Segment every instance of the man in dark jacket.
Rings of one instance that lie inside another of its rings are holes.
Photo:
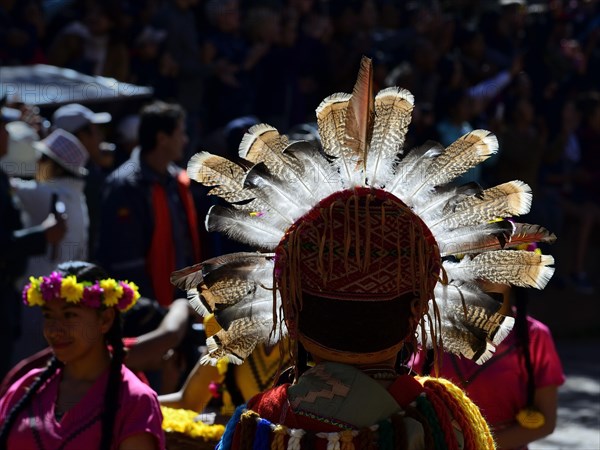
[[[161,306],[169,306],[176,297],[176,293],[170,282],[170,272],[200,260],[199,230],[193,201],[186,173],[173,163],[182,159],[187,139],[184,126],[185,116],[183,109],[179,105],[156,102],[142,109],[139,131],[139,152],[134,152],[131,158],[115,170],[106,181],[103,198],[98,260],[114,277],[134,281],[146,296],[156,299]]]

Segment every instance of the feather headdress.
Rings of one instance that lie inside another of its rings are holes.
[[[204,152],[192,158],[188,167],[190,177],[207,186],[231,206],[211,208],[206,221],[207,229],[221,232],[268,253],[238,253],[212,259],[173,274],[172,283],[188,291],[191,303],[200,314],[214,313],[223,329],[209,341],[206,362],[215,363],[221,356],[239,364],[259,343],[274,342],[291,331],[309,351],[341,362],[365,362],[393,356],[412,329],[400,326],[409,323],[409,311],[422,311],[420,338],[436,348],[443,338],[446,349],[482,363],[512,328],[513,319],[499,314],[501,304],[478,287],[481,280],[542,289],[553,274],[553,257],[507,249],[525,243],[554,240],[554,235],[539,226],[515,223],[506,219],[529,212],[532,195],[528,186],[517,180],[484,190],[476,184],[453,186],[452,181],[498,151],[497,137],[485,130],[473,130],[446,148],[432,141],[405,154],[403,147],[415,99],[408,91],[393,87],[373,95],[371,61],[364,57],[353,94],[335,94],[325,99],[316,110],[322,150],[306,142],[290,142],[274,128],[263,124],[251,128],[240,144],[240,157],[248,162],[241,165]]]

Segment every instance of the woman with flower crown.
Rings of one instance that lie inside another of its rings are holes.
[[[122,342],[120,314],[133,306],[140,296],[134,283],[110,279],[100,267],[87,262],[71,261],[59,265],[57,270],[46,276],[31,279],[23,291],[23,302],[29,306],[41,306],[43,314],[43,333],[54,354],[46,369],[33,369],[14,383],[0,402],[0,448],[61,449],[95,448],[121,450],[133,449],[138,450],[164,449],[164,437],[161,428],[162,417],[156,394],[123,365],[124,350]]]

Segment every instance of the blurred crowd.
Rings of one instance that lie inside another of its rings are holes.
[[[408,89],[416,99],[406,149],[433,139],[446,145],[475,128],[489,129],[499,137],[500,151],[481,168],[465,174],[461,182],[477,182],[485,186],[519,178],[531,186],[535,199],[527,222],[541,224],[559,235],[567,229],[573,237],[569,258],[559,271],[556,283],[569,284],[581,294],[592,295],[597,274],[590,273],[594,230],[600,221],[600,93],[600,2],[589,0],[527,2],[515,0],[400,1],[396,0],[171,0],[106,1],[76,0],[0,0],[0,65],[48,64],[155,88],[153,103],[137,114],[113,104],[110,115],[93,105],[68,104],[45,114],[34,105],[24,105],[11,98],[2,112],[9,143],[2,165],[21,204],[23,229],[42,226],[48,248],[28,254],[27,270],[7,281],[22,286],[26,276],[47,274],[55,263],[70,259],[97,261],[114,277],[136,281],[147,300],[133,322],[139,325],[128,334],[138,336],[156,330],[178,293],[173,291],[166,277],[172,271],[226,251],[233,244],[204,234],[203,217],[212,200],[180,170],[199,149],[230,157],[236,154],[241,138],[250,126],[264,121],[295,138],[318,141],[314,111],[322,99],[333,92],[351,92],[362,54],[373,58],[376,90],[395,85]],[[32,151],[36,142],[37,164],[28,172],[11,173],[11,161],[26,158],[15,153]],[[42,337],[30,334],[10,364],[44,347]],[[21,324],[40,329],[23,310]],[[57,194],[57,181],[50,190],[39,187],[52,180],[63,179]],[[190,354],[186,363],[189,370],[198,355]],[[2,265],[15,256],[2,253]],[[166,225],[159,220],[163,213],[171,218]],[[167,392],[177,386],[175,382],[159,390]],[[2,332],[19,334],[8,327]]]

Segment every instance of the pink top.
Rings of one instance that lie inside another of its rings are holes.
[[[50,450],[54,449],[77,450],[97,447],[101,440],[101,416],[109,370],[99,377],[79,403],[67,411],[59,422],[55,419],[55,406],[62,370],[60,369],[42,385],[27,407],[19,415],[11,428],[8,441],[8,448],[23,449],[41,449]],[[151,388],[143,383],[127,368],[122,366],[122,380],[119,398],[119,406],[115,420],[112,449],[117,449],[126,438],[141,433],[149,433],[154,436],[161,450],[165,448],[164,435],[162,431],[162,416],[156,394]],[[23,396],[27,388],[44,369],[33,369],[13,384],[0,401],[0,424],[3,424],[5,418],[12,408]]]
[[[448,379],[464,389],[476,405],[478,405],[484,417],[495,429],[514,421],[519,410],[526,406],[527,400],[526,384],[527,376],[524,360],[520,351],[515,351],[517,342],[514,328],[496,350],[494,356],[481,366],[470,360],[445,353],[441,359],[440,376]],[[565,380],[561,363],[548,327],[535,319],[527,317],[529,330],[530,352],[536,388],[562,385]],[[419,353],[415,358],[413,369],[420,374],[424,363],[424,353]]]

